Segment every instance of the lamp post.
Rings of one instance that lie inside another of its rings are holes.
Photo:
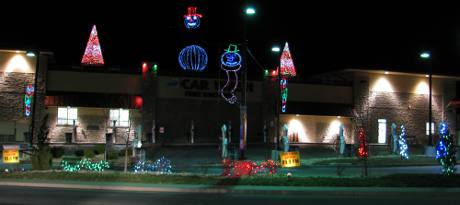
[[[34,78],[34,88],[33,99],[32,111],[31,116],[32,114],[30,130],[29,135],[30,135],[29,138],[30,147],[34,146],[33,145],[33,142],[35,126],[35,119],[36,121],[35,115],[37,96],[38,88],[38,74],[40,66],[39,67],[40,59],[40,51],[35,49],[31,51],[27,51],[26,56],[31,57],[31,58],[36,57],[35,77]]]
[[[433,139],[432,134],[432,67],[430,59],[431,59],[431,55],[430,52],[426,51],[424,51],[420,54],[419,58],[420,57],[422,61],[427,62],[428,66],[429,87],[428,105],[429,109],[428,122],[428,146],[433,146],[432,139]]]
[[[280,125],[280,108],[279,110],[280,104],[280,97],[281,93],[280,84],[281,77],[280,75],[280,71],[278,67],[279,65],[275,68],[276,70],[276,80],[275,84],[276,88],[275,87],[276,94],[275,101],[276,99],[275,108],[276,121],[275,128],[275,150],[278,150],[279,146],[279,137],[280,133],[279,129]],[[276,46],[273,46],[271,50],[272,52],[277,54],[281,51],[280,47]]]

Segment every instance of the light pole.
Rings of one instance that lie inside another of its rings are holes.
[[[243,76],[242,83],[243,81],[242,98],[242,103],[240,103],[240,140],[239,151],[240,153],[239,158],[241,159],[245,159],[245,153],[247,137],[247,54],[248,50],[247,29],[247,24],[245,19],[243,22],[243,42],[243,48],[244,46],[243,53],[244,58],[243,63]],[[246,16],[252,16],[256,14],[256,11],[254,7],[247,7],[244,12]]]
[[[432,136],[432,67],[430,59],[431,59],[431,55],[430,52],[426,51],[424,51],[420,54],[419,58],[420,57],[422,61],[427,62],[428,66],[429,87],[428,105],[429,109],[428,122],[428,146],[433,146],[432,139],[433,139]]]
[[[40,65],[40,51],[36,49],[29,51],[26,54],[26,56],[31,57],[31,58],[36,57],[35,77],[34,78],[34,87],[32,111],[31,115],[32,115],[31,121],[33,121],[31,123],[29,135],[30,135],[29,138],[30,147],[32,148],[34,140],[33,140],[35,132],[34,133],[35,127],[35,122],[36,118],[35,115],[37,97],[37,92],[39,91],[38,86],[38,80],[39,72],[41,71],[40,68],[39,63]]]
[[[276,94],[275,101],[276,99],[275,108],[276,121],[275,128],[275,150],[278,150],[279,146],[279,137],[280,117],[280,108],[279,110],[280,104],[280,94],[281,96],[280,82],[281,78],[280,77],[280,72],[279,65],[275,67],[276,71],[276,80],[275,84],[276,88],[275,87]],[[273,46],[271,50],[272,50],[272,52],[277,54],[281,51],[280,47],[276,46]]]

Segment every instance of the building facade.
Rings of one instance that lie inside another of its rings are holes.
[[[108,143],[121,145],[134,140],[142,141],[144,145],[153,144],[216,144],[220,142],[221,126],[225,124],[230,127],[231,142],[238,145],[240,133],[240,107],[236,104],[229,104],[220,96],[219,91],[225,83],[224,79],[158,75],[156,70],[141,70],[130,73],[125,73],[103,67],[79,66],[75,67],[47,66],[50,53],[40,53],[40,58],[30,56],[24,51],[1,51],[0,56],[0,99],[1,103],[0,132],[2,143],[28,142],[32,129],[35,134],[44,122],[49,128],[48,140],[54,146],[70,146],[104,144]],[[343,125],[346,144],[353,144],[357,143],[356,130],[360,127],[365,128],[369,143],[377,145],[391,145],[391,127],[394,122],[399,127],[405,125],[409,143],[423,145],[428,144],[427,130],[428,124],[428,99],[429,93],[428,78],[422,73],[387,72],[383,71],[350,69],[314,76],[301,82],[293,79],[289,81],[287,108],[286,112],[279,115],[280,126],[285,124],[289,127],[288,135],[293,144],[336,144],[340,128]],[[275,143],[277,139],[277,93],[275,77],[266,76],[261,80],[250,80],[247,84],[247,144]],[[441,121],[447,122],[452,133],[459,133],[457,108],[450,106],[449,102],[456,98],[458,77],[434,75],[432,91],[433,132],[436,136],[437,127]],[[26,107],[27,87],[33,83],[35,107]],[[240,90],[236,89],[237,97],[241,100]],[[31,111],[26,117],[27,110]]]

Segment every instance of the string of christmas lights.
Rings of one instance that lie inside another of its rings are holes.
[[[136,173],[150,172],[154,172],[160,174],[172,174],[172,168],[171,161],[163,156],[162,157],[153,162],[145,161],[142,160],[137,162],[133,167],[133,171]]]
[[[441,166],[441,170],[444,175],[451,175],[455,173],[456,169],[455,164],[456,166],[456,148],[453,142],[452,136],[449,133],[448,127],[446,123],[442,122],[439,129],[441,137],[438,142],[436,147],[437,151],[436,154],[436,158],[439,162]]]
[[[25,109],[24,113],[25,117],[29,117],[31,114],[31,107],[34,91],[34,85],[32,84],[26,84],[25,87],[24,103]]]
[[[406,140],[406,136],[405,129],[404,125],[401,125],[401,133],[399,137],[399,146],[400,150],[399,152],[400,156],[404,159],[409,159],[408,146]]]
[[[184,48],[183,48],[179,54],[178,59],[179,63],[183,70],[198,71],[202,71],[206,68],[208,61],[208,57],[206,51],[202,47],[195,45],[191,45]]]
[[[110,166],[108,162],[104,160],[101,160],[97,162],[94,162],[86,158],[75,163],[71,163],[66,160],[62,160],[60,164],[61,167],[63,171],[68,172],[77,172],[83,169],[89,171],[93,171],[100,172],[105,170],[106,169],[110,168]]]
[[[220,91],[221,97],[225,99],[228,103],[233,104],[237,102],[237,98],[235,94],[234,93],[238,86],[238,73],[236,73],[240,70],[241,66],[242,57],[241,56],[238,52],[240,50],[238,50],[236,45],[230,44],[228,48],[225,53],[221,56],[221,69],[225,71],[227,76],[227,80],[225,84],[221,89]],[[223,91],[227,90],[233,80],[234,84],[234,85],[230,90],[230,96],[227,96],[225,92]],[[230,77],[233,76],[235,77]]]
[[[187,8],[187,14],[184,15],[184,23],[187,29],[194,29],[199,27],[200,25],[200,20],[202,17],[202,15],[198,13],[197,12],[197,7],[193,7],[191,6]]]
[[[358,155],[360,159],[364,159],[368,158],[367,141],[364,129],[362,128],[360,128],[358,132],[359,140],[359,142]]]
[[[103,59],[101,47],[99,41],[98,34],[96,29],[96,25],[93,25],[91,33],[81,62],[84,65],[104,65],[104,61]]]
[[[289,47],[287,42],[286,41],[280,60],[280,71],[279,71],[282,78],[280,79],[281,99],[281,110],[283,113],[286,112],[287,104],[288,92],[288,88],[287,86],[288,82],[287,78],[296,76],[296,72],[292,57],[290,51]]]
[[[260,163],[260,165],[252,161],[232,161],[228,159],[224,159],[222,162],[223,166],[223,170],[222,174],[223,176],[232,177],[236,177],[256,175],[260,174],[265,175],[270,174],[270,175],[278,173],[277,172],[277,167],[279,166],[276,162],[272,160],[268,160]]]

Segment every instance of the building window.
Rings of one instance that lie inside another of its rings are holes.
[[[129,127],[129,110],[127,109],[111,109],[110,112],[110,117],[111,125],[113,125],[113,121],[116,121],[116,127]]]
[[[59,108],[58,109],[58,117],[57,124],[60,125],[73,125],[75,120],[75,124],[77,121],[78,112],[77,108],[66,107],[62,108],[63,107]]]
[[[378,143],[386,143],[386,134],[387,128],[386,123],[387,123],[386,119],[378,119]]]
[[[433,121],[431,124],[431,134],[435,134],[435,124]],[[429,122],[426,122],[426,134],[428,137],[429,133]]]

